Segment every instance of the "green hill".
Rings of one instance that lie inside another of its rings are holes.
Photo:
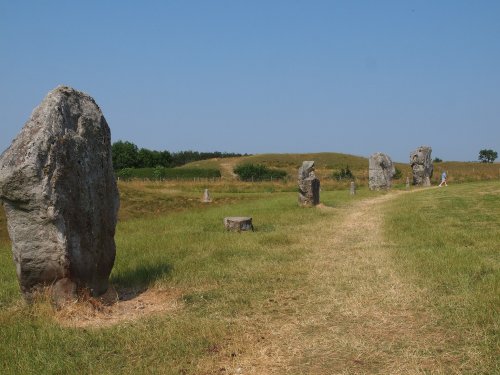
[[[334,172],[348,166],[358,181],[366,181],[368,177],[368,158],[354,155],[330,152],[321,153],[283,154],[259,154],[232,158],[212,159],[189,163],[179,168],[216,168],[220,170],[222,177],[227,178],[235,177],[233,170],[235,166],[244,163],[262,164],[268,167],[286,170],[289,176],[295,176],[302,162],[306,160],[315,160],[316,172],[319,178],[330,178]],[[433,183],[438,182],[441,171],[446,170],[448,174],[450,182],[461,182],[483,180],[500,179],[500,163],[460,162],[450,161],[434,163],[434,170]],[[396,168],[401,171],[401,181],[405,180],[407,176],[411,178],[411,170],[409,164],[403,163],[395,163]]]
[[[235,166],[245,163],[262,164],[268,167],[285,170],[290,176],[294,176],[304,160],[315,160],[316,171],[319,177],[323,177],[330,176],[335,170],[339,170],[348,166],[354,173],[362,174],[367,173],[368,159],[363,157],[345,154],[324,152],[324,153],[283,154],[259,154],[234,158],[214,159],[204,160],[186,164],[182,168],[219,168],[223,177],[234,177],[233,170]]]

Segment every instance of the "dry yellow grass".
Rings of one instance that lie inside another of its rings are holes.
[[[217,369],[224,369],[224,373],[239,374],[403,374],[429,373],[440,374],[460,373],[474,371],[476,357],[474,353],[464,353],[462,348],[452,352],[454,332],[439,326],[423,291],[404,281],[398,276],[382,233],[383,204],[403,193],[397,192],[360,202],[342,211],[341,221],[325,219],[319,224],[305,225],[300,228],[302,245],[307,244],[312,252],[305,268],[312,270],[301,289],[280,292],[256,308],[256,315],[248,318],[247,328],[214,357],[210,363],[201,362],[200,373],[217,373]],[[331,208],[322,206],[318,209],[334,214]],[[466,364],[457,358],[468,358]],[[229,352],[237,354],[231,358]]]
[[[81,298],[77,301],[67,303],[54,313],[54,317],[58,323],[63,326],[77,328],[102,328],[133,321],[154,315],[165,314],[171,314],[182,307],[181,299],[181,291],[173,288],[166,289],[156,288],[151,288],[141,291],[127,291],[123,290],[118,293],[113,300],[104,301],[100,298]]]

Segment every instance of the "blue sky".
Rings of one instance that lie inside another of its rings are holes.
[[[481,148],[500,149],[500,1],[295,1],[261,0],[195,1],[0,1],[0,151],[7,147],[48,91],[61,84],[69,85],[93,96],[102,109],[111,129],[113,140],[128,140],[149,149],[220,151],[249,153],[333,151],[365,156],[380,151],[389,154],[393,160],[407,162],[410,151],[421,145],[431,145],[434,156],[446,160],[476,160]]]

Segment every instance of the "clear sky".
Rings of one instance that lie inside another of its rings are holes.
[[[7,147],[48,91],[63,83],[92,95],[102,109],[111,129],[113,141],[127,140],[146,148],[171,151],[188,150],[250,153],[331,151],[366,156],[378,151],[387,153],[396,161],[407,162],[410,151],[421,145],[431,145],[434,156],[446,160],[477,160],[479,149],[490,148],[500,152],[500,1],[431,0],[427,1],[244,0],[84,1],[0,0],[0,152]]]

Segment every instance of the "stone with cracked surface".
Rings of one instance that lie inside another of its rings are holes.
[[[395,168],[391,159],[388,155],[378,152],[371,155],[369,159],[369,186],[370,190],[386,190],[391,188],[392,184],[392,178],[395,173]]]
[[[413,179],[413,184],[421,186],[431,186],[430,182],[433,172],[433,165],[431,156],[432,148],[427,146],[421,146],[410,154],[410,165],[412,169]]]
[[[115,260],[115,246],[114,237],[119,205],[119,197],[112,164],[110,129],[99,107],[90,96],[66,86],[60,86],[50,92],[33,112],[30,118],[11,145],[0,157],[0,197],[5,208],[14,261],[21,290],[27,299],[39,288],[60,281],[81,288],[88,288],[93,295],[100,295],[108,290],[108,279]]]
[[[298,186],[299,190],[298,201],[300,206],[314,206],[319,204],[320,182],[316,176],[314,170],[314,161],[304,161],[298,172]]]

